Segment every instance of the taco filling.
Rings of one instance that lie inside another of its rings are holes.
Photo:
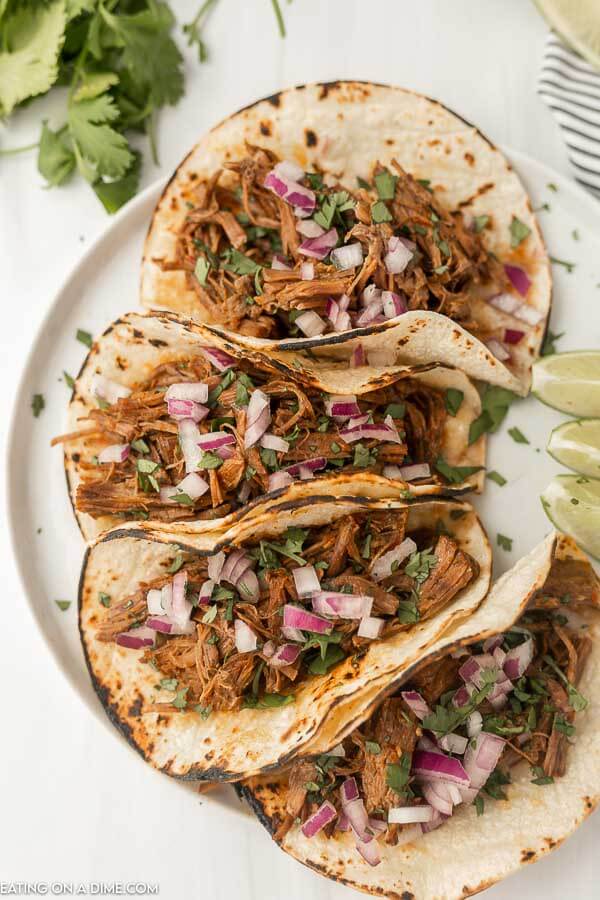
[[[399,693],[385,700],[372,717],[329,753],[311,761],[297,761],[289,771],[285,818],[278,823],[277,839],[284,837],[293,825],[300,825],[306,839],[322,831],[331,839],[337,831],[352,831],[358,852],[373,866],[381,862],[377,839],[392,845],[405,843],[445,824],[459,804],[474,804],[481,816],[490,800],[505,799],[504,786],[511,782],[511,768],[524,761],[531,767],[531,782],[541,787],[564,775],[569,763],[569,746],[577,737],[576,715],[589,704],[577,688],[593,644],[576,612],[598,605],[587,562],[571,559],[555,562],[545,586],[518,622],[506,632],[430,662],[408,681]]]
[[[348,514],[324,526],[290,527],[276,540],[244,541],[243,545],[203,558],[177,556],[179,571],[141,585],[134,594],[108,607],[97,638],[133,649],[146,648],[141,660],[157,670],[157,687],[174,692],[172,701],[154,706],[162,711],[190,708],[207,717],[212,710],[234,710],[243,707],[271,707],[293,702],[293,691],[306,676],[322,675],[348,656],[358,661],[373,641],[383,641],[443,611],[479,575],[479,565],[453,538],[424,527],[407,533],[408,508]]]
[[[391,170],[376,166],[372,184],[360,179],[358,187],[339,184],[331,177],[307,171],[265,149],[249,146],[247,158],[226,164],[209,179],[199,182],[177,240],[174,262],[156,261],[163,269],[185,271],[189,289],[194,291],[207,319],[233,331],[260,338],[313,337],[381,323],[411,310],[431,310],[447,315],[481,339],[501,361],[511,360],[510,344],[518,344],[544,316],[524,301],[530,286],[528,275],[517,265],[505,265],[486,249],[482,236],[491,219],[445,208],[428,182],[415,179],[394,160]],[[515,320],[511,327],[478,315],[473,303],[484,301]],[[529,229],[515,220],[522,228],[518,243],[529,234]],[[355,365],[365,363],[358,350]]]
[[[445,431],[450,415],[455,416],[463,395],[459,390],[444,391],[409,377],[361,395],[332,396],[312,387],[303,387],[289,379],[238,360],[217,349],[207,347],[198,355],[160,365],[134,391],[102,376],[95,376],[93,388],[98,405],[81,421],[82,429],[56,440],[93,440],[94,456],[78,456],[79,481],[74,501],[78,511],[96,517],[117,515],[129,518],[159,517],[166,521],[221,516],[268,492],[320,474],[368,471],[400,481],[459,484],[479,468],[450,466],[445,457]]]

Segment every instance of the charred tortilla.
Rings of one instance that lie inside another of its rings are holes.
[[[87,551],[80,583],[80,628],[86,659],[95,688],[111,720],[148,762],[174,777],[210,780],[234,780],[281,766],[301,753],[318,735],[328,715],[340,719],[340,728],[353,721],[353,700],[370,699],[407,666],[418,660],[450,625],[472,614],[486,594],[490,582],[491,554],[487,537],[469,504],[441,499],[405,503],[382,498],[386,491],[356,477],[347,486],[359,496],[306,494],[307,485],[292,486],[281,503],[258,504],[226,532],[211,523],[136,524],[104,534]],[[305,562],[313,592],[303,601],[292,570]],[[173,605],[196,602],[182,622],[170,605],[155,619],[165,589]],[[165,623],[177,625],[176,632],[148,642],[148,628],[165,631]],[[220,563],[238,568],[217,583],[214,569]],[[214,576],[212,586],[206,598],[206,574]],[[362,637],[365,618],[372,638]],[[138,635],[145,647],[134,649]]]
[[[185,158],[158,203],[145,245],[141,294],[144,306],[174,310],[229,330],[245,347],[267,347],[281,352],[311,349],[314,354],[350,359],[358,338],[366,340],[364,354],[385,353],[389,363],[436,361],[460,367],[468,374],[525,394],[529,386],[531,362],[538,355],[550,308],[551,278],[547,254],[526,192],[504,156],[473,127],[434,101],[399,88],[352,81],[294,88],[243,109],[214,128]],[[343,247],[360,245],[361,264],[343,255],[332,264],[299,252],[292,209],[305,221],[336,228]],[[358,312],[365,285],[387,289],[401,298],[398,317],[388,306],[372,325]],[[392,275],[382,265],[390,237],[403,239],[416,251],[406,270]],[[275,173],[317,197],[318,212],[298,207],[302,194],[262,186],[278,160],[289,167]],[[328,332],[299,339],[294,316],[309,310],[324,320]],[[291,271],[271,269],[272,256],[281,252]],[[300,275],[303,260],[313,266],[313,286]],[[255,179],[257,193],[251,209],[243,192]],[[270,251],[265,250],[265,234],[278,236]],[[327,298],[339,305],[332,314]]]

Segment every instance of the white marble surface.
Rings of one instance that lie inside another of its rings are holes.
[[[352,896],[349,890],[320,879],[282,855],[256,823],[207,798],[200,798],[145,767],[122,742],[90,716],[59,672],[35,627],[21,592],[4,527],[0,543],[4,613],[1,669],[3,709],[0,743],[0,881],[84,882],[145,881],[160,884],[160,896],[168,899],[245,900],[334,900]],[[188,54],[187,97],[161,117],[159,132],[161,167],[145,166],[144,185],[169,172],[198,135],[223,116],[258,97],[295,83],[349,77],[402,84],[436,97],[475,123],[497,143],[521,149],[568,175],[566,156],[552,118],[535,94],[535,77],[547,29],[527,0],[420,0],[416,4],[398,0],[299,0],[284,6],[289,36],[280,42],[268,0],[221,0],[207,30],[212,62],[202,67]],[[3,314],[1,422],[8,422],[15,387],[30,341],[60,284],[85,247],[110,221],[88,188],[78,182],[60,190],[44,191],[32,155],[0,160],[0,294]],[[597,897],[597,845],[599,822],[592,819],[566,845],[542,863],[491,889],[488,897],[503,900],[516,896],[552,900]],[[39,120],[45,115],[59,125],[61,105],[56,98],[34,104],[0,131],[0,144],[16,146],[37,139]],[[181,22],[192,17],[200,0],[173,0]],[[1,429],[4,450],[7,428]]]

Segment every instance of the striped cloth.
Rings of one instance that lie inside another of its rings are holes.
[[[538,81],[538,92],[553,113],[561,129],[568,151],[568,155],[574,170],[574,177],[582,185],[600,198],[600,73],[573,51],[568,49],[552,31],[546,43],[542,65]]]

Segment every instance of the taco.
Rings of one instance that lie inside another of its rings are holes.
[[[386,896],[452,900],[475,894],[557,846],[593,810],[600,796],[600,732],[597,726],[600,667],[598,663],[600,591],[595,571],[570,538],[553,534],[497,582],[475,614],[431,646],[429,655],[388,685],[389,694],[351,733],[313,758],[296,761],[285,773],[250,780],[241,791],[266,827],[286,851],[316,871],[369,893]]]
[[[182,779],[234,780],[284,765],[314,739],[328,715],[343,722],[363,692],[368,697],[424,652],[449,626],[473,613],[485,595],[490,584],[491,554],[489,543],[473,509],[463,501],[439,498],[411,502],[395,501],[361,496],[374,489],[355,475],[350,486],[358,496],[307,495],[305,484],[291,486],[279,503],[258,504],[226,531],[216,523],[158,525],[144,522],[105,533],[87,550],[80,583],[80,629],[86,660],[96,690],[110,719],[146,760],[161,770]]]
[[[440,362],[457,366],[468,374],[526,394],[533,360],[539,353],[550,309],[551,279],[548,256],[525,189],[503,155],[472,126],[436,102],[396,87],[354,82],[337,82],[296,87],[251,105],[219,124],[194,147],[173,175],[156,208],[144,248],[141,289],[142,303],[151,308],[170,309],[226,330],[247,347],[258,347],[328,354],[333,346],[355,366],[375,357],[381,362]],[[361,336],[373,336],[363,347]]]
[[[334,474],[370,473],[376,482],[388,483],[388,496],[401,496],[403,491],[434,492],[480,487],[485,454],[484,438],[469,445],[469,427],[480,412],[479,394],[463,373],[443,367],[406,367],[384,374],[364,367],[350,374],[336,363],[312,373],[295,367],[278,369],[255,353],[233,356],[219,340],[201,328],[174,317],[130,314],[114,323],[93,346],[77,380],[70,406],[68,433],[56,439],[65,443],[65,462],[73,506],[84,536],[88,539],[126,519],[146,517],[167,522],[220,518],[295,482]]]

